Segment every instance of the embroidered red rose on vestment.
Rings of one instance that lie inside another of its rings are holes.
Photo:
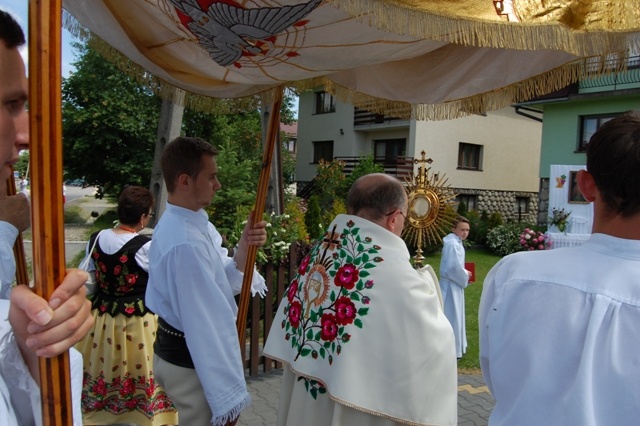
[[[122,269],[122,266],[120,265],[116,265],[114,268],[114,272],[113,270],[114,275],[119,275]]]
[[[137,279],[137,274],[127,274],[125,277],[126,282],[131,285],[136,283]]]
[[[298,282],[295,278],[291,283],[288,289],[287,294],[288,301],[291,303],[294,299],[297,293],[298,289]]]
[[[124,311],[125,311],[125,313],[129,314],[133,314],[135,312],[135,308],[132,306],[127,306]]]
[[[323,314],[321,320],[321,339],[327,341],[332,341],[336,338],[338,331],[338,327],[336,323],[336,317],[332,314]]]
[[[299,301],[295,301],[290,304],[288,314],[291,325],[294,329],[298,328],[301,316],[302,308],[301,304]]]
[[[91,254],[91,255],[93,259],[97,259],[99,257],[99,253],[98,252],[94,250]]]
[[[125,254],[124,254],[119,258],[121,259],[119,259],[121,263],[126,263],[128,260],[128,256]]]
[[[340,287],[343,287],[349,290],[353,289],[359,278],[359,272],[355,265],[351,264],[346,264],[340,267],[336,273],[334,281],[335,284]]]
[[[107,268],[105,264],[101,262],[98,262],[98,265],[100,269],[103,273],[107,271]]]
[[[347,297],[343,296],[336,300],[335,304],[336,316],[336,320],[339,325],[346,325],[352,323],[356,316],[357,311],[355,306],[351,299]]]
[[[300,265],[299,264],[298,272],[300,275],[304,275],[305,273],[310,260],[310,255],[307,255],[302,261]]]

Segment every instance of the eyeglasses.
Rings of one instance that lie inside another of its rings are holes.
[[[390,216],[396,212],[397,211],[402,215],[405,221],[407,220],[407,216],[403,213],[401,209],[396,209],[386,214],[386,216]]]

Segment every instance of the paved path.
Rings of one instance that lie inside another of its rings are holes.
[[[251,407],[243,412],[237,426],[270,426],[275,425],[280,394],[280,388],[282,376],[282,370],[274,370],[274,371],[256,376],[247,378],[248,387],[253,399]],[[494,401],[489,393],[481,375],[458,375],[458,426],[487,426],[489,415],[494,405]]]

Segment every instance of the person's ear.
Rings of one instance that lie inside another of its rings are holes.
[[[191,178],[188,174],[184,173],[177,178],[177,187],[183,190],[188,189],[191,183]]]
[[[592,175],[588,171],[584,170],[580,170],[577,174],[577,181],[579,189],[586,201],[593,202],[596,198],[596,194],[598,190]]]

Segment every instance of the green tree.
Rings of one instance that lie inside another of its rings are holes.
[[[103,186],[106,194],[118,194],[124,185],[131,184],[147,186],[149,184],[158,123],[160,100],[131,78],[125,75],[89,46],[75,43],[79,59],[74,64],[77,70],[63,81],[63,144],[66,175],[71,178],[83,178],[90,183]]]
[[[213,199],[211,206],[207,208],[211,222],[215,224],[220,233],[227,236],[233,231],[236,220],[244,221],[255,202],[257,187],[257,180],[254,175],[260,164],[260,160],[248,158],[241,159],[236,149],[238,147],[228,140],[217,146],[219,153],[217,157],[218,178],[222,186]]]
[[[307,206],[307,211],[305,215],[305,223],[307,231],[311,240],[314,240],[318,238],[322,235],[324,231],[324,227],[322,223],[322,218],[321,209],[318,196],[314,195],[309,198]]]
[[[345,201],[349,190],[353,183],[359,178],[365,175],[373,173],[384,173],[384,167],[380,164],[376,164],[372,153],[366,156],[360,157],[358,162],[349,176],[345,178],[344,184],[341,190],[340,197]]]

